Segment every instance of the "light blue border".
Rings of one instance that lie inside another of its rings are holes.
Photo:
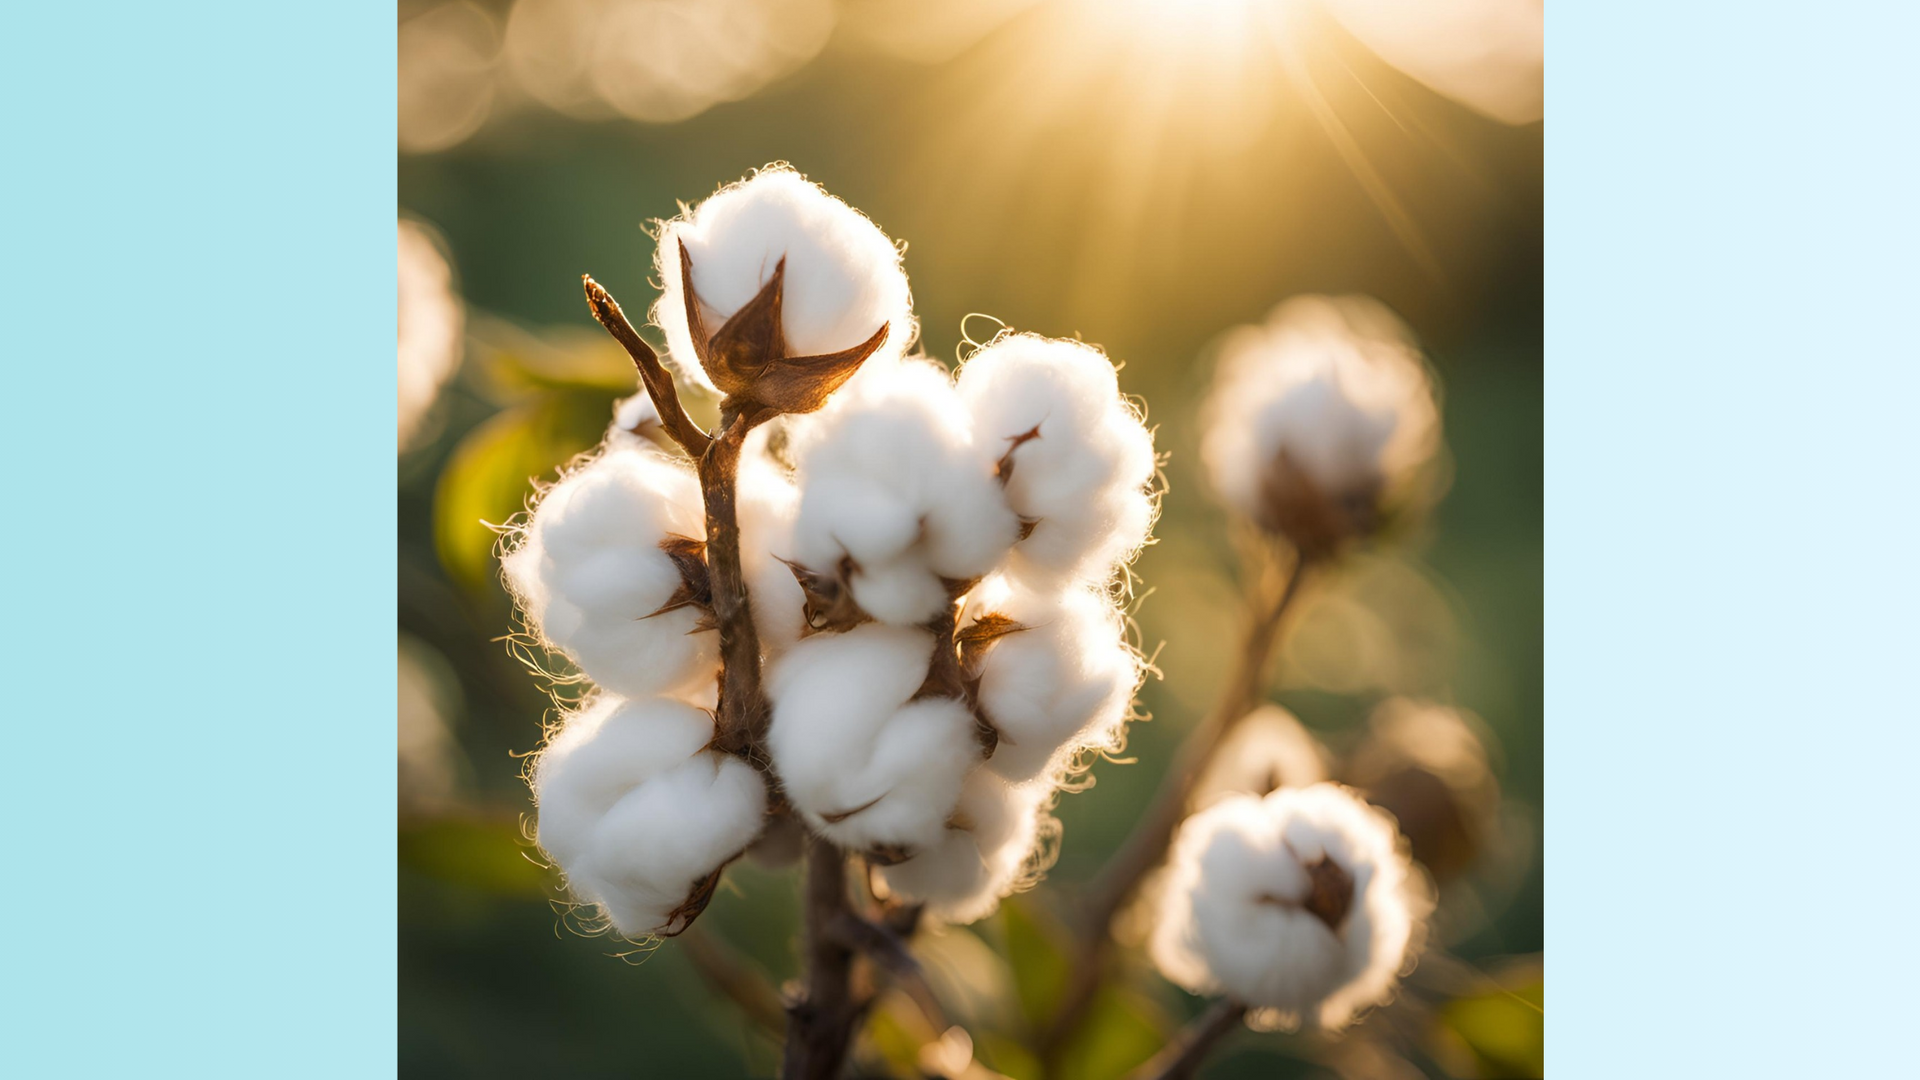
[[[1918,1076],[1913,1034],[1920,937],[1915,931],[1920,761],[1920,345],[1914,43],[1920,36],[1920,8],[1903,4],[1561,3],[1548,5],[1547,442],[1549,1060],[1554,1078]]]
[[[7,188],[0,251],[7,527],[5,850],[0,1073],[16,1077],[373,1077],[395,1070],[394,765],[394,14],[391,5],[192,3],[9,4],[0,36],[0,181]]]

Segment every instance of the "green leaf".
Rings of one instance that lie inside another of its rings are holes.
[[[1440,1011],[1436,1038],[1442,1047],[1441,1055],[1458,1058],[1463,1047],[1480,1076],[1492,1078],[1538,1077],[1544,1075],[1544,968],[1536,959],[1521,964],[1494,978],[1498,988],[1453,1000]]]
[[[442,562],[453,580],[470,589],[483,590],[496,578],[497,529],[523,510],[533,491],[534,478],[552,478],[561,465],[599,441],[610,419],[610,399],[587,391],[548,394],[505,410],[475,428],[462,440],[441,476],[435,496],[435,542]]]
[[[510,817],[453,816],[402,822],[398,835],[399,865],[450,883],[491,894],[540,899],[558,894],[552,873],[531,860],[535,855],[520,831],[520,822]]]

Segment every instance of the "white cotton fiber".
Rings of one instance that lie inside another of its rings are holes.
[[[766,802],[765,782],[748,763],[704,749],[713,734],[712,720],[705,712],[673,699],[624,700],[607,694],[567,719],[536,760],[531,779],[538,806],[537,841],[564,873],[577,899],[601,907],[616,930],[630,936],[678,933],[696,912],[682,910],[699,885],[752,842],[760,829]]]
[[[743,569],[762,652],[770,659],[792,646],[806,629],[805,595],[789,566],[783,560],[793,548],[793,529],[798,507],[798,490],[775,462],[755,450],[751,436],[747,454],[743,456],[737,483]]]
[[[961,623],[962,631],[986,615],[1004,616],[1025,629],[1001,635],[986,645],[977,664],[979,709],[1001,736],[986,768],[1015,783],[1063,772],[1077,752],[1087,749],[1118,749],[1142,668],[1138,654],[1127,644],[1123,622],[1108,596],[1077,585],[1058,591],[1035,591],[1013,578],[989,578],[970,595]]]
[[[1412,867],[1393,820],[1338,785],[1324,783],[1304,788],[1283,788],[1263,797],[1232,795],[1187,819],[1175,837],[1150,945],[1151,954],[1165,977],[1196,993],[1219,994],[1270,1015],[1281,1026],[1343,1027],[1360,1011],[1390,999],[1399,974],[1421,945],[1431,902],[1430,886]],[[1350,878],[1352,891],[1336,926],[1311,909],[1314,893],[1313,868],[1324,859]]]
[[[1131,403],[1121,395],[1114,366],[1102,352],[1081,342],[1005,333],[972,355],[961,368],[956,388],[973,421],[975,439],[997,459],[1011,453],[1005,495],[1012,510],[1031,525],[1031,533],[1014,548],[1014,572],[1044,579],[1077,578],[1103,582],[1146,541],[1156,511],[1151,489],[1156,467],[1152,436]]]
[[[664,291],[653,309],[653,319],[665,331],[669,356],[684,375],[712,389],[697,357],[688,327],[681,277],[681,245],[692,258],[694,291],[704,304],[702,318],[710,335],[765,286],[783,255],[786,260],[781,321],[790,356],[831,354],[863,344],[883,325],[891,327],[882,352],[901,353],[916,334],[909,289],[898,249],[870,219],[788,167],[772,166],[715,193],[683,216],[664,223],[656,252],[656,270]]]
[[[1240,328],[1225,339],[1212,394],[1204,415],[1203,457],[1216,491],[1229,506],[1268,528],[1276,527],[1274,496],[1282,456],[1327,501],[1356,511],[1397,497],[1438,450],[1439,415],[1424,362],[1405,325],[1387,307],[1367,297],[1302,296],[1277,306],[1264,325]]]
[[[968,776],[954,819],[939,840],[904,862],[879,869],[886,888],[912,901],[925,902],[931,915],[949,922],[970,923],[991,914],[1004,896],[1027,884],[1052,789],[1047,783],[1014,785],[984,768]]]
[[[612,446],[599,457],[571,471],[544,493],[517,545],[503,561],[506,580],[532,628],[546,644],[570,657],[596,684],[627,697],[691,691],[713,681],[717,665],[716,634],[691,632],[702,613],[692,606],[656,615],[684,583],[678,567],[658,546],[671,535],[703,539],[705,513],[697,481],[688,465],[639,446]]]
[[[924,360],[896,364],[843,389],[824,413],[795,429],[794,456],[801,497],[794,535],[796,560],[817,573],[832,576],[850,559],[852,596],[864,611],[884,623],[920,625],[941,612],[949,597],[942,579],[963,581],[987,574],[1004,556],[1018,535],[1018,524],[994,476],[994,457],[976,443],[945,372]]]
[[[785,793],[815,831],[850,849],[916,850],[938,840],[959,796],[962,779],[980,756],[973,718],[961,701],[945,698],[912,699],[926,678],[935,640],[926,631],[868,623],[843,634],[822,634],[807,638],[789,650],[768,672],[767,688],[774,707],[767,743]]]

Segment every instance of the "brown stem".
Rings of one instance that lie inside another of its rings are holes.
[[[698,460],[707,449],[710,438],[686,413],[680,403],[674,382],[654,351],[637,333],[626,318],[617,302],[590,275],[582,275],[582,282],[590,308],[595,318],[621,344],[635,364],[664,429],[690,457]]]
[[[852,978],[855,952],[835,929],[853,915],[847,889],[845,855],[823,838],[809,834],[807,841],[805,900],[805,997],[789,1006],[789,1026],[782,1071],[783,1080],[835,1080],[842,1072],[861,1009],[853,995]]]
[[[716,715],[715,749],[747,758],[763,770],[767,766],[761,747],[771,713],[761,685],[761,655],[742,563],[737,494],[737,475],[746,433],[765,416],[745,416],[723,407],[721,431],[696,462],[706,508],[706,551],[712,591],[711,604],[718,633],[722,667]]]
[[[1161,1052],[1130,1074],[1127,1080],[1185,1080],[1192,1077],[1202,1062],[1220,1040],[1238,1028],[1247,1011],[1245,1007],[1222,999],[1214,1007],[1183,1029]]]
[[[912,1001],[937,1037],[953,1026],[927,979],[924,969],[910,951],[904,939],[888,927],[861,917],[849,911],[836,917],[831,929],[844,944],[870,959],[882,969]]]
[[[681,936],[680,940],[689,960],[707,982],[739,1006],[748,1019],[776,1039],[782,1038],[786,1027],[786,1017],[779,995],[765,974],[723,941],[700,928],[693,928]]]
[[[1066,1043],[1080,1025],[1104,975],[1112,921],[1144,879],[1164,859],[1173,834],[1184,817],[1193,788],[1227,734],[1252,710],[1263,694],[1266,672],[1285,615],[1297,597],[1312,561],[1297,557],[1284,575],[1267,568],[1249,610],[1237,662],[1214,705],[1201,724],[1186,737],[1153,802],[1124,845],[1095,882],[1081,913],[1081,943],[1065,996],[1042,1040],[1042,1059],[1055,1064]]]

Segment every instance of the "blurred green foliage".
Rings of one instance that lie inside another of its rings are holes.
[[[1062,799],[1065,844],[1047,884],[935,950],[959,981],[1003,989],[973,1002],[977,1058],[1016,1078],[1036,1075],[1029,1036],[1067,977],[1059,888],[1085,881],[1124,836],[1223,672],[1239,594],[1223,517],[1208,499],[1197,466],[1195,416],[1212,338],[1297,291],[1370,291],[1400,310],[1430,346],[1442,380],[1453,487],[1410,542],[1358,561],[1296,629],[1274,695],[1338,749],[1379,697],[1411,692],[1471,708],[1498,737],[1497,769],[1521,849],[1477,889],[1452,953],[1484,968],[1541,949],[1541,433],[1540,128],[1506,128],[1432,96],[1364,54],[1341,54],[1347,72],[1322,90],[1420,238],[1416,254],[1321,124],[1290,108],[1216,160],[1184,163],[1178,183],[1147,184],[1144,217],[1119,218],[1080,196],[1113,176],[1098,130],[1061,129],[1039,152],[1011,161],[972,145],[968,57],[930,67],[835,48],[760,95],[670,126],[576,121],[533,109],[504,117],[455,150],[399,160],[400,207],[443,231],[469,307],[467,360],[438,403],[435,434],[399,458],[400,630],[445,657],[463,703],[448,721],[470,778],[452,806],[401,815],[401,1073],[410,1076],[722,1077],[770,1074],[778,1054],[671,942],[650,951],[584,933],[522,830],[529,809],[518,757],[537,747],[551,703],[502,640],[515,626],[492,559],[497,535],[543,476],[599,439],[614,399],[634,391],[632,371],[589,321],[578,276],[591,271],[637,316],[653,298],[644,223],[767,161],[786,158],[905,239],[927,353],[951,360],[968,313],[985,311],[1017,328],[1094,340],[1123,362],[1122,387],[1145,398],[1169,464],[1160,542],[1139,561],[1141,638],[1165,676],[1148,684],[1124,763],[1099,763],[1091,790]],[[1539,1073],[1542,989],[1537,974],[1441,1005],[1420,1065],[1499,1076]],[[1073,1077],[1109,1078],[1142,1060],[1202,1004],[1149,976],[1104,994],[1068,1066]],[[793,874],[738,864],[700,925],[782,981],[797,974]],[[1277,1040],[1244,1036],[1212,1065],[1208,1077],[1324,1075]],[[898,1061],[912,1020],[882,1009],[873,1042]]]

